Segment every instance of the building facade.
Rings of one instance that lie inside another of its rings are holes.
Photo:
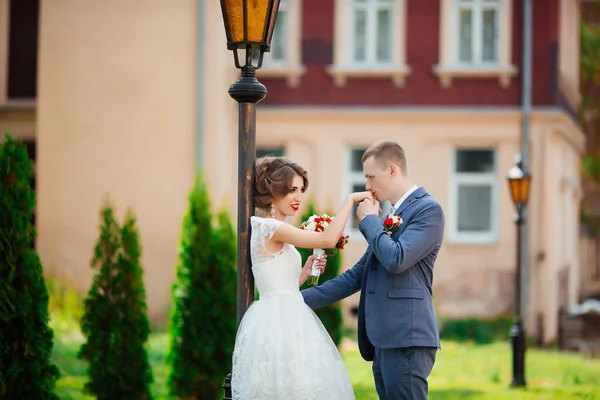
[[[491,316],[513,312],[516,247],[513,208],[505,177],[519,151],[522,120],[522,4],[520,0],[328,0],[282,0],[272,49],[257,76],[270,92],[258,108],[257,146],[260,153],[286,154],[307,168],[311,182],[307,196],[319,210],[333,212],[348,193],[365,187],[359,158],[370,144],[383,138],[395,139],[407,149],[412,178],[440,201],[446,213],[446,238],[435,267],[434,297],[440,317]],[[226,91],[237,78],[231,53],[226,50],[224,30],[218,2],[204,0],[104,2],[26,0],[37,7],[35,89],[34,95],[24,99],[10,97],[11,63],[0,65],[5,81],[0,123],[19,137],[36,142],[38,250],[49,273],[70,275],[83,291],[88,287],[92,274],[89,263],[97,232],[99,207],[109,193],[121,215],[130,206],[138,215],[143,243],[143,259],[151,319],[165,321],[186,198],[197,169],[201,169],[208,182],[215,208],[226,205],[235,217],[237,174],[237,107]],[[533,0],[532,106],[529,131],[530,167],[533,179],[527,234],[526,303],[528,331],[548,342],[556,338],[558,309],[579,302],[579,207],[581,195],[579,164],[585,141],[574,117],[579,106],[579,2],[575,0]],[[347,227],[352,239],[344,255],[344,268],[350,268],[367,246],[352,217]],[[354,325],[358,294],[342,302],[348,326]],[[12,27],[19,1],[0,0],[4,16]],[[5,39],[2,54],[9,60],[14,47]]]

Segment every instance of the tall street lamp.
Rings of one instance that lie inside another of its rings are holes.
[[[264,53],[270,51],[270,45],[278,12],[280,0],[220,0],[227,40],[227,49],[233,51],[235,66],[241,70],[241,78],[230,86],[229,95],[239,103],[238,152],[237,270],[237,326],[254,298],[254,280],[251,272],[250,257],[250,219],[254,211],[253,185],[255,174],[256,105],[267,96],[267,88],[256,79],[256,70],[261,67]],[[224,387],[225,391],[225,400],[231,399],[231,373],[227,375]]]
[[[508,172],[508,181],[512,200],[515,205],[517,213],[516,217],[517,241],[515,284],[515,312],[514,321],[510,331],[513,357],[513,375],[511,386],[517,387],[526,386],[524,366],[525,362],[525,351],[526,347],[525,334],[522,322],[521,284],[522,262],[522,233],[524,221],[524,210],[528,202],[531,182],[531,176],[524,168],[521,158],[519,157],[515,165]]]

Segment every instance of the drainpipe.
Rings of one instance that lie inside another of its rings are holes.
[[[521,158],[524,168],[530,171],[529,148],[530,117],[532,106],[531,94],[532,82],[532,26],[533,22],[532,15],[532,0],[523,0],[523,23],[522,30],[523,34],[522,47],[522,93],[521,116]],[[525,207],[524,216],[527,222],[523,226],[523,231],[521,245],[523,249],[521,261],[523,267],[521,277],[523,283],[522,288],[523,292],[521,297],[523,314],[523,319],[527,321],[527,308],[529,287],[528,272],[528,254],[529,250],[528,241],[528,227],[529,223],[527,206]],[[541,179],[541,176],[535,177],[534,175],[533,180],[537,179]]]
[[[197,94],[196,117],[196,171],[203,170],[204,120],[204,99],[205,87],[204,83],[205,71],[205,63],[206,23],[205,0],[198,0],[197,13],[197,76]]]

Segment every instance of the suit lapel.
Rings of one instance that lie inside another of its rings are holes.
[[[393,215],[399,215],[410,205],[427,194],[427,191],[422,187],[420,187],[414,191],[400,206]]]
[[[427,194],[427,191],[423,187],[419,187],[403,202],[399,208],[393,215],[399,215],[410,205]],[[367,251],[371,251],[371,255],[369,259],[369,264],[365,266],[365,273],[363,273],[363,283],[362,281],[363,290],[366,286],[367,278],[370,268],[370,264],[373,260],[374,254],[369,247]],[[381,217],[380,220],[382,226],[384,221],[387,217],[387,214]],[[393,234],[396,235],[399,231],[403,230],[402,224],[400,228]]]

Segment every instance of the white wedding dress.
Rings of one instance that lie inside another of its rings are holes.
[[[240,323],[233,352],[232,389],[233,400],[351,400],[355,399],[343,360],[328,333],[316,315],[304,302],[298,286],[302,260],[299,253],[291,244],[285,244],[281,251],[271,254],[264,245],[282,222],[271,218],[262,218],[252,216],[251,253],[252,269],[261,299],[251,304]]]

